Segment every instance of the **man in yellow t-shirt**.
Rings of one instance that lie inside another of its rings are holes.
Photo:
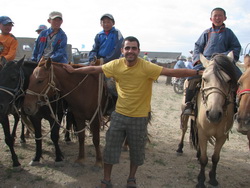
[[[11,61],[15,59],[16,53],[18,46],[18,42],[14,35],[9,32],[13,29],[12,28],[14,23],[8,16],[0,16],[0,31],[1,29],[0,38],[0,57],[4,57],[7,61]]]
[[[106,77],[112,77],[115,79],[117,88],[118,98],[115,111],[111,114],[111,120],[109,129],[106,134],[106,144],[104,150],[104,177],[101,183],[101,188],[112,187],[111,180],[111,174],[113,165],[119,163],[119,159],[123,142],[124,142],[126,136],[129,144],[130,160],[130,170],[127,182],[127,187],[136,187],[136,182],[135,175],[138,167],[144,163],[145,153],[145,147],[147,136],[147,126],[151,109],[152,84],[160,75],[164,75],[174,77],[185,77],[197,75],[202,73],[202,71],[197,71],[189,69],[170,69],[162,67],[138,57],[140,50],[140,45],[137,38],[131,36],[124,39],[121,50],[124,57],[119,59],[114,60],[100,66],[89,66],[76,69],[73,68],[69,65],[64,65],[64,68],[69,72],[73,74],[89,74],[104,73]]]

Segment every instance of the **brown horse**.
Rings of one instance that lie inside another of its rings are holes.
[[[244,58],[244,61],[245,71],[238,81],[239,85],[238,94],[237,92],[238,110],[238,114],[237,112],[236,117],[238,124],[237,131],[245,135],[247,135],[249,142],[249,151],[250,149],[250,94],[250,67],[250,56],[248,55],[247,54]]]
[[[212,168],[209,173],[209,184],[216,186],[219,184],[216,178],[216,173],[217,165],[219,161],[221,148],[222,148],[229,135],[229,132],[233,125],[234,107],[234,98],[236,90],[237,82],[235,67],[232,61],[232,53],[230,53],[228,57],[222,54],[216,54],[209,62],[202,54],[200,59],[204,67],[206,68],[202,77],[201,87],[197,97],[197,105],[196,109],[197,113],[191,125],[191,134],[194,136],[192,140],[193,141],[193,145],[197,150],[197,154],[200,164],[200,171],[198,177],[198,183],[195,187],[205,187],[205,168],[208,162],[207,147],[208,142],[214,141],[214,152],[212,156]],[[187,127],[188,118],[184,118],[185,122],[182,122],[184,127]]]
[[[59,95],[66,100],[75,118],[77,126],[78,137],[79,143],[79,154],[76,163],[83,163],[85,159],[84,144],[85,136],[86,120],[90,121],[90,129],[93,135],[93,139],[92,140],[94,144],[96,152],[96,161],[95,165],[101,167],[102,165],[102,157],[99,144],[100,144],[100,123],[102,114],[102,110],[105,106],[107,97],[105,89],[103,86],[99,85],[99,80],[103,75],[94,74],[94,75],[73,74],[69,74],[63,67],[63,63],[57,63],[53,62],[49,59],[46,61],[41,61],[30,77],[30,81],[26,96],[25,95],[24,106],[25,112],[29,114],[35,114],[43,103],[48,103],[47,99],[55,95]]]

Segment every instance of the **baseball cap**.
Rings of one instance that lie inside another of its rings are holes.
[[[58,17],[62,19],[62,13],[55,11],[54,11],[50,13],[49,16],[50,19],[54,19]]]
[[[108,14],[104,14],[101,18],[100,20],[102,20],[106,17],[114,21],[115,23],[115,21],[112,15],[107,13]]]
[[[4,25],[8,24],[9,23],[15,24],[14,23],[8,16],[1,16],[0,19],[0,23]]]
[[[39,25],[38,30],[37,28],[36,33],[38,31],[47,29],[47,26],[45,25]]]
[[[186,60],[186,57],[182,55],[181,56],[180,55],[178,59],[181,60]]]

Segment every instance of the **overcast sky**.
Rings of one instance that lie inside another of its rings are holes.
[[[36,28],[41,24],[50,25],[47,21],[50,11],[58,11],[62,12],[64,21],[61,27],[66,33],[68,37],[68,43],[80,50],[91,50],[94,40],[95,35],[102,30],[100,23],[100,18],[103,14],[108,13],[113,14],[115,21],[115,27],[120,30],[124,37],[129,36],[134,36],[138,38],[141,44],[141,51],[148,51],[171,52],[180,52],[184,55],[189,55],[188,51],[194,49],[194,44],[203,31],[211,26],[210,15],[212,9],[216,7],[221,7],[225,9],[227,13],[227,19],[225,23],[227,27],[231,28],[238,38],[244,50],[248,43],[250,43],[250,1],[248,0],[128,0],[124,1],[116,0],[91,0],[87,1],[80,0],[2,0],[1,15],[9,16],[15,24],[11,32],[17,37],[37,37]],[[82,45],[86,46],[82,49]]]

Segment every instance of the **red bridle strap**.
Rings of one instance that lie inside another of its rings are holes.
[[[242,89],[244,90],[239,90],[237,91],[237,95],[241,95],[246,93],[250,93],[250,89]]]

